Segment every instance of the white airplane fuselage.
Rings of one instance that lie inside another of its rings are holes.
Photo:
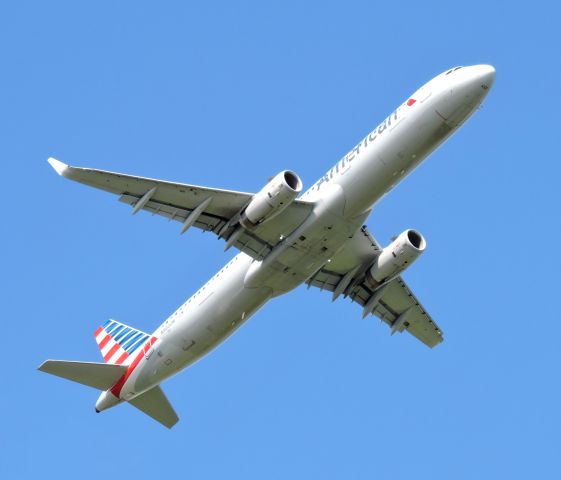
[[[100,411],[138,396],[196,361],[219,344],[247,320],[270,299],[290,291],[304,282],[330,260],[360,228],[376,203],[456,130],[480,105],[494,81],[495,70],[486,64],[449,70],[429,81],[393,112],[311,187],[301,198],[317,203],[312,214],[293,232],[283,239],[263,261],[257,261],[243,253],[237,255],[169,317],[153,334],[154,343],[141,352],[132,360],[126,375],[116,386],[101,395],[95,407]]]

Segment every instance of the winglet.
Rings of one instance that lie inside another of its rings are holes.
[[[58,174],[64,177],[66,176],[65,173],[69,170],[69,166],[66,164],[52,157],[51,156],[48,160],[49,163],[52,167],[57,173]]]

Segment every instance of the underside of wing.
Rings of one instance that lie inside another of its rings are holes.
[[[203,187],[199,186],[128,175],[95,169],[72,167],[52,158],[48,161],[60,176],[118,195],[119,200],[132,206],[133,214],[143,210],[181,223],[180,233],[184,233],[191,227],[212,232],[225,240],[228,248],[232,246],[256,259],[260,260],[266,256],[282,238],[299,226],[311,212],[313,204],[296,199],[283,211],[272,219],[251,229],[236,229],[236,222],[241,212],[253,198],[253,194],[244,192]]]
[[[308,280],[308,286],[313,286],[332,292],[334,300],[342,294],[363,307],[363,316],[373,314],[389,325],[391,333],[407,331],[428,346],[432,348],[443,341],[443,335],[441,330],[405,283],[400,275],[381,286],[374,288],[368,282],[366,272],[383,249],[364,226],[327,265]]]

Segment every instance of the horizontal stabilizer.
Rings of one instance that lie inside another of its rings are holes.
[[[129,401],[129,403],[154,419],[168,428],[170,428],[178,422],[179,418],[160,387],[156,386],[135,398]]]
[[[123,365],[118,365],[101,363],[57,360],[46,360],[38,369],[38,370],[101,390],[106,390],[112,387],[124,374],[128,367]]]

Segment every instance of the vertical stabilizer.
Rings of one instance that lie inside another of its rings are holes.
[[[121,323],[113,320],[109,320],[102,326],[97,329],[94,334],[95,338],[104,360],[107,363],[120,365],[121,364],[128,364],[127,359],[151,337],[148,334]]]

